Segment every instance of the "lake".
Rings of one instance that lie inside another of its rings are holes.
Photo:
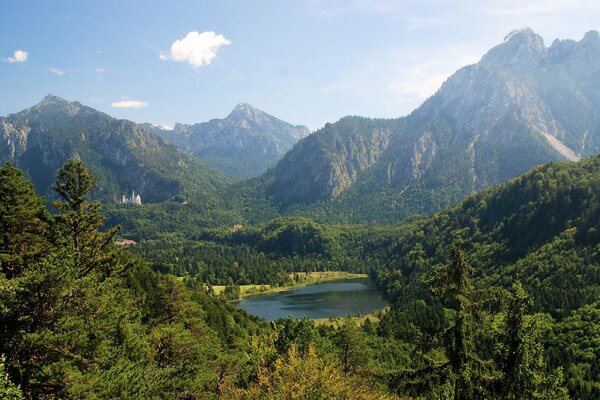
[[[359,314],[367,314],[383,308],[387,305],[371,281],[367,279],[361,279],[343,280],[316,284],[292,289],[288,291],[256,295],[243,299],[238,303],[238,307],[254,315],[270,320],[284,318],[290,315],[296,318],[307,317],[311,319],[316,319],[332,317],[343,317],[349,314],[355,316]]]

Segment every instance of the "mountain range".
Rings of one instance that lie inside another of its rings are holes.
[[[472,193],[512,178],[539,164],[553,161],[578,160],[600,153],[600,34],[591,30],[580,40],[556,40],[547,48],[542,38],[529,28],[512,32],[477,63],[460,69],[448,79],[436,93],[408,116],[394,119],[377,119],[348,116],[309,135],[307,128],[286,123],[247,104],[239,104],[226,118],[193,125],[177,124],[173,130],[116,119],[91,108],[50,95],[36,106],[0,119],[0,162],[12,161],[27,172],[41,194],[51,195],[50,187],[56,169],[69,158],[78,157],[85,161],[99,180],[98,196],[114,202],[134,190],[141,194],[143,203],[171,202],[156,213],[174,221],[196,221],[189,212],[200,212],[208,219],[202,224],[215,225],[232,222],[259,223],[278,215],[303,215],[327,223],[393,223],[417,214],[427,214],[451,205]],[[268,168],[261,176],[236,182],[215,168],[238,177],[254,176]],[[227,213],[226,219],[208,217],[211,212]],[[172,203],[190,205],[173,210]]]
[[[95,195],[110,203],[117,202],[123,194],[129,194],[134,191],[140,194],[144,203],[159,203],[173,198],[186,190],[203,199],[229,181],[225,176],[206,167],[201,161],[183,153],[160,137],[130,121],[117,119],[77,102],[71,102],[49,94],[38,105],[0,119],[0,163],[10,161],[24,170],[33,182],[38,192],[50,198],[54,197],[51,186],[55,178],[55,171],[71,158],[79,158],[86,163],[99,182]]]
[[[393,222],[416,213],[428,213],[450,205],[471,193],[514,177],[539,164],[551,161],[578,160],[600,152],[600,37],[597,31],[589,31],[580,41],[556,40],[547,48],[542,38],[528,28],[510,33],[501,44],[493,48],[476,64],[465,67],[453,74],[431,98],[405,118],[387,120],[347,117],[324,127],[298,143],[257,185],[261,186],[279,212],[298,212],[326,221],[367,222]]]
[[[247,103],[240,103],[225,119],[213,119],[207,122],[190,125],[177,123],[172,130],[147,124],[146,127],[176,145],[182,150],[192,154],[213,168],[235,177],[246,178],[258,176],[276,163],[297,142],[309,134],[308,128],[304,126],[295,126],[270,115]]]

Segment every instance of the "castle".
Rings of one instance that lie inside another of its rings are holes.
[[[122,197],[122,204],[131,204],[140,205],[142,204],[140,195],[138,193],[136,196],[135,191],[132,191],[131,197],[129,198],[127,198],[124,194]]]

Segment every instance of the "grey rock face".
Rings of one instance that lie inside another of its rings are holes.
[[[385,122],[378,124],[367,118],[347,117],[334,124],[328,124],[316,135],[312,135],[299,142],[267,175],[270,182],[268,191],[274,198],[277,203],[284,206],[295,203],[309,204],[322,199],[336,198],[354,183],[361,172],[375,164],[389,143],[392,130]]]
[[[183,183],[176,177],[190,167],[190,158],[169,145],[162,139],[130,121],[116,119],[76,102],[70,102],[49,94],[39,104],[0,120],[0,159],[2,163],[9,161],[24,169],[40,193],[51,198],[53,194],[50,188],[55,179],[56,170],[71,158],[81,158],[98,178],[98,187],[96,195],[110,202],[120,198],[121,194],[133,191],[140,193],[145,202],[150,203],[167,200],[181,191]]]
[[[234,176],[246,178],[259,175],[275,164],[295,143],[309,134],[308,128],[301,126],[295,126],[274,117],[246,103],[239,104],[225,119],[214,119],[208,122],[191,125],[176,124],[173,131],[159,130],[154,131],[182,149],[201,159],[214,168]]]
[[[557,40],[547,48],[542,39],[529,28],[510,32],[503,42],[484,55],[479,63],[462,68],[449,78],[435,94],[408,116],[395,120],[372,120],[350,117],[328,125],[297,144],[267,176],[268,193],[284,208],[297,204],[311,204],[336,201],[336,209],[350,208],[349,214],[369,213],[376,203],[386,215],[406,216],[413,212],[429,212],[451,204],[472,192],[510,179],[539,164],[551,161],[576,160],[600,153],[600,35],[595,31],[588,32],[581,41]]]

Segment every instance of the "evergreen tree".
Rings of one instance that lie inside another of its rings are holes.
[[[88,199],[96,184],[96,178],[88,172],[87,167],[79,160],[71,160],[59,170],[56,183],[53,187],[63,201],[54,201],[53,205],[60,213],[56,218],[61,226],[63,237],[75,253],[80,277],[96,269],[106,269],[114,258],[115,250],[111,249],[114,237],[119,230],[118,226],[103,232],[99,231],[104,222],[104,216],[100,210],[100,203]]]
[[[536,320],[528,316],[528,310],[532,302],[527,293],[520,282],[515,282],[513,286],[512,300],[505,321],[505,335],[504,346],[502,350],[501,369],[503,373],[503,379],[499,380],[497,391],[501,394],[501,399],[524,399],[540,398],[565,399],[569,398],[562,384],[562,372],[548,373],[549,368],[543,357],[544,350],[536,335]]]
[[[461,248],[463,242],[458,238],[454,243],[451,251],[449,264],[438,269],[434,275],[425,282],[433,295],[443,300],[454,312],[454,324],[446,331],[445,340],[446,353],[449,359],[448,364],[453,382],[453,397],[458,400],[462,400],[480,397],[485,393],[486,381],[493,379],[494,373],[490,364],[482,360],[478,355],[475,348],[475,329],[474,318],[482,310],[485,303],[491,300],[486,291],[475,290],[470,278],[475,274],[474,268],[469,265]]]
[[[344,376],[346,376],[357,371],[366,361],[365,353],[366,351],[366,347],[363,340],[363,333],[357,326],[355,322],[349,314],[341,323],[338,328],[335,335],[335,340],[340,352],[340,359]]]
[[[22,374],[19,368],[14,368],[14,364],[23,361],[28,362],[34,352],[26,346],[21,346],[20,338],[33,323],[39,325],[43,324],[44,319],[40,317],[46,309],[47,299],[41,291],[29,291],[28,285],[37,287],[29,278],[36,274],[37,266],[42,260],[50,256],[52,249],[49,236],[51,218],[45,208],[43,199],[35,195],[33,186],[20,171],[8,163],[0,169],[0,353],[6,354],[9,362],[7,368],[13,378],[26,377],[28,373]]]
[[[48,239],[50,216],[46,210],[43,198],[36,196],[33,186],[23,175],[20,170],[8,163],[0,169],[0,269],[8,279],[18,275],[25,266],[49,252],[50,244]]]
[[[470,360],[474,352],[474,344],[472,328],[472,316],[471,311],[472,297],[474,288],[471,282],[471,277],[475,271],[466,261],[461,248],[462,242],[456,239],[451,252],[451,264],[440,268],[437,272],[427,283],[433,295],[447,300],[455,310],[454,326],[450,330],[450,338],[448,346],[449,365],[454,376],[454,399],[467,399],[472,387],[470,365]]]
[[[18,386],[14,385],[9,378],[8,374],[5,371],[5,365],[4,367],[5,358],[3,355],[0,359],[0,399],[5,400],[22,400],[23,396]]]

